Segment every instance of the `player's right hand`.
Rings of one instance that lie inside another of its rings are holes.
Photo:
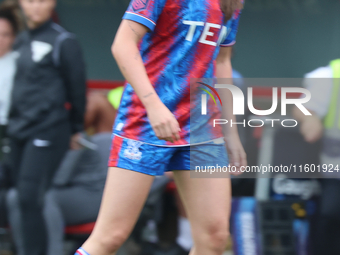
[[[147,109],[147,114],[151,125],[156,135],[159,139],[168,141],[173,142],[180,140],[180,134],[179,136],[180,129],[179,124],[175,117],[171,112],[164,104],[160,102],[160,103],[153,107],[149,109]]]

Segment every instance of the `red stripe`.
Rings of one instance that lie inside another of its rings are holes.
[[[88,80],[87,83],[87,87],[90,89],[113,89],[120,86],[124,86],[124,81],[115,81],[97,80]]]
[[[120,86],[124,86],[124,81],[117,81],[97,80],[89,80],[87,83],[89,89],[113,89]],[[255,98],[264,97],[268,98],[267,97],[271,98],[272,96],[272,87],[264,87],[260,85],[258,86],[253,87],[253,95]],[[292,97],[289,98],[300,98],[301,94],[302,93],[290,93],[288,94]],[[278,95],[280,98],[281,94],[281,90],[278,90]]]
[[[253,89],[253,94],[254,98],[262,97],[267,98],[272,98],[273,87],[267,87],[255,86],[257,87],[252,87]],[[288,98],[300,98],[301,94],[302,93],[287,93]],[[278,97],[281,97],[281,89],[279,89],[278,92]]]
[[[93,223],[88,223],[79,225],[67,226],[65,228],[65,233],[68,234],[91,234],[92,230],[93,231],[95,224],[95,222],[91,222]]]
[[[114,136],[112,140],[111,150],[109,160],[109,167],[114,167],[118,165],[119,155],[122,148],[123,140],[123,138],[118,136]]]

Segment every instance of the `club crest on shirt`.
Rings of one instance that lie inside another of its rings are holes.
[[[146,9],[149,2],[149,0],[136,0],[132,2],[132,7],[134,11],[141,11]]]
[[[124,157],[128,158],[132,160],[136,160],[139,161],[142,157],[142,152],[138,150],[142,144],[142,142],[132,140],[128,140],[127,145],[128,143],[128,147],[124,150]]]

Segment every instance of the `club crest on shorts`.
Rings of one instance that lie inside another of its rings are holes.
[[[144,143],[141,142],[132,140],[128,140],[127,142],[128,146],[124,151],[124,157],[128,158],[132,160],[137,160],[137,161],[141,160],[142,156],[142,152],[139,151],[140,146]]]
[[[136,0],[132,2],[132,7],[134,11],[140,11],[145,10],[148,4],[149,0]]]

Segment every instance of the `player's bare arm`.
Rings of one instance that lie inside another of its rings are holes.
[[[225,132],[225,136],[227,147],[228,152],[230,159],[230,165],[238,167],[245,166],[247,165],[246,154],[241,143],[236,125],[234,125],[231,127],[226,125]],[[216,60],[216,78],[223,78],[230,79],[230,83],[232,83],[232,66],[231,61],[232,47],[221,47],[220,51]],[[222,112],[222,117],[229,120],[233,120],[233,122],[236,122],[236,119],[232,112],[233,106],[232,104],[233,100],[231,92],[227,89],[220,89],[219,94],[221,97],[223,103]]]
[[[161,101],[151,83],[149,79],[138,48],[138,43],[144,36],[148,32],[148,28],[136,22],[129,20],[123,20],[117,32],[112,48],[112,52],[124,77],[131,85],[146,109],[150,123],[157,137],[160,139],[173,142],[180,139],[179,134],[180,128],[178,123],[173,114],[169,110]]]

